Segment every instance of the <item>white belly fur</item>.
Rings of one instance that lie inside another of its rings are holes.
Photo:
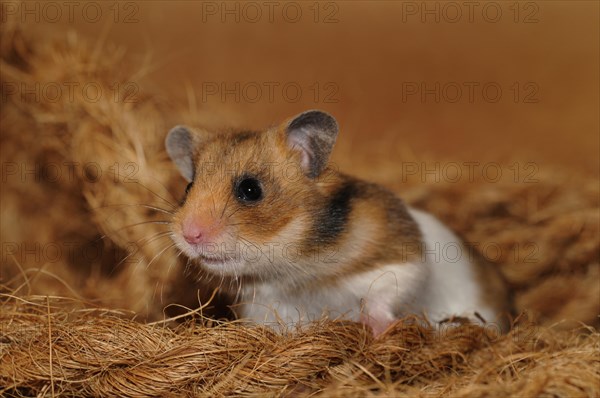
[[[364,321],[366,313],[383,327],[399,316],[413,313],[426,315],[430,321],[437,322],[454,315],[465,316],[477,321],[473,314],[477,312],[489,321],[495,318],[493,310],[480,304],[481,288],[476,282],[469,255],[458,237],[433,216],[421,211],[409,208],[409,212],[418,224],[423,235],[425,250],[420,262],[392,264],[364,273],[352,276],[339,281],[337,286],[315,291],[308,291],[291,296],[272,284],[259,284],[245,289],[241,303],[242,317],[260,323],[268,324],[281,321],[288,325],[318,319],[325,315],[332,319],[339,318]]]

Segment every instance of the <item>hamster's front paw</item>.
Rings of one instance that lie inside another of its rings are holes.
[[[364,306],[360,316],[360,322],[370,327],[375,338],[379,337],[388,327],[392,323],[393,323],[396,319],[389,305],[385,303],[379,303],[371,303],[367,306]]]

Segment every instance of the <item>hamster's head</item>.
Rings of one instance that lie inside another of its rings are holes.
[[[182,204],[176,211],[171,224],[172,238],[181,252],[210,271],[223,275],[257,277],[262,279],[292,273],[297,266],[292,256],[298,256],[315,221],[314,217],[320,205],[320,188],[329,157],[338,133],[338,125],[333,117],[321,111],[307,111],[274,128],[259,132],[243,132],[215,134],[179,126],[172,129],[166,139],[167,152],[189,184]]]

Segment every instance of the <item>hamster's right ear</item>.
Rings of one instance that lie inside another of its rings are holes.
[[[166,150],[169,156],[176,165],[184,178],[189,182],[193,181],[195,172],[193,160],[193,152],[195,147],[193,133],[185,126],[178,125],[170,130],[165,141]]]
[[[299,152],[301,156],[301,166],[306,175],[311,178],[315,178],[324,170],[326,166],[336,140],[338,132],[338,125],[335,119],[329,114],[325,112],[317,110],[311,110],[300,114],[293,118],[287,125],[285,129],[286,133],[288,147]]]

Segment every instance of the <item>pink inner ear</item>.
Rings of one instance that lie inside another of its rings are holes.
[[[311,171],[311,165],[313,154],[309,147],[306,139],[303,139],[303,137],[307,137],[303,134],[297,134],[291,133],[288,137],[288,146],[293,150],[300,152],[301,156],[301,166],[304,172],[307,173]]]

